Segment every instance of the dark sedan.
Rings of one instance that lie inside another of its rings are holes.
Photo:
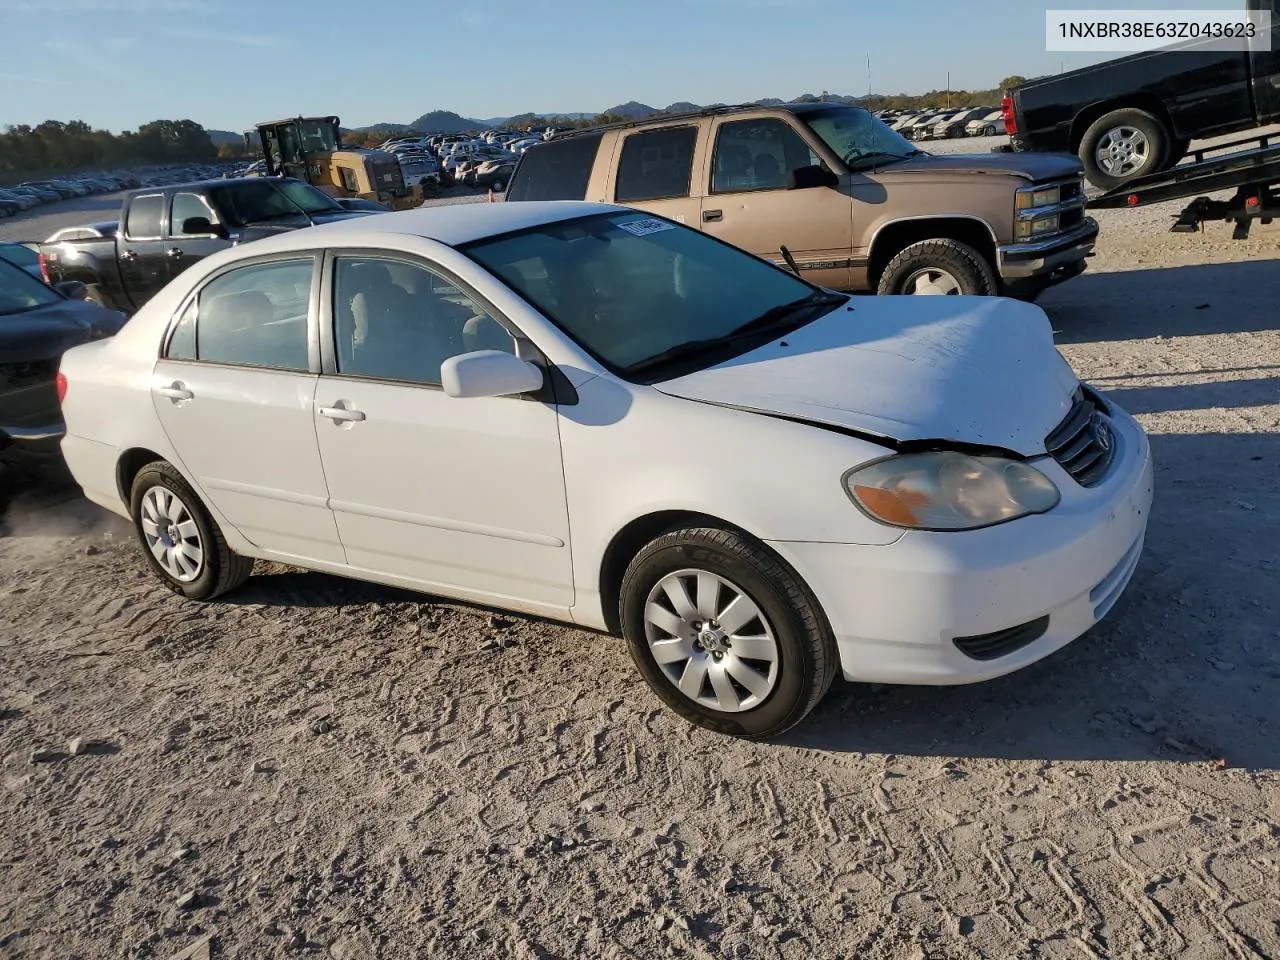
[[[55,383],[60,358],[68,348],[93,340],[113,336],[124,325],[125,315],[82,300],[84,285],[73,281],[51,288],[7,261],[0,258],[0,461],[25,468],[56,467],[60,460],[59,444],[64,430]]]

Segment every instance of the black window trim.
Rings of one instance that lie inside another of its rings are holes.
[[[695,159],[697,154],[700,131],[700,123],[681,123],[634,130],[619,138],[616,150],[617,161],[613,166],[613,202],[619,204],[655,202],[669,200],[693,199],[693,194]],[[666,195],[658,197],[632,198],[618,198],[618,183],[627,144],[632,138],[682,130],[690,130],[694,133],[693,149],[690,155],[689,176],[683,193]]]
[[[321,297],[318,314],[320,357],[320,376],[336,381],[350,381],[443,391],[442,383],[413,380],[404,380],[340,372],[338,368],[336,342],[336,317],[334,311],[336,260],[341,259],[379,259],[395,261],[427,270],[454,286],[477,303],[506,330],[515,343],[515,355],[539,366],[546,372],[550,364],[548,358],[518,326],[486,297],[451,270],[434,260],[416,253],[379,247],[336,247],[325,250],[321,274]],[[545,399],[540,392],[521,395],[520,399]]]
[[[162,241],[165,237],[168,212],[168,201],[169,191],[162,190],[153,192],[142,193],[132,196],[129,201],[129,208],[120,227],[122,238],[132,242],[147,242]],[[159,233],[155,236],[135,236],[129,233],[129,216],[138,200],[151,198],[156,197],[161,199],[159,226]]]
[[[586,199],[599,161],[601,148],[605,138],[604,131],[580,136],[536,143],[521,153],[509,178],[504,196],[509,202],[538,202],[515,199],[511,196],[522,166],[535,150],[545,147],[558,147],[586,141],[593,142],[595,148],[587,168],[587,178],[582,191],[583,197],[574,199]]]
[[[318,335],[317,320],[321,283],[321,252],[313,249],[261,255],[238,260],[219,269],[200,280],[196,287],[185,296],[169,319],[161,340],[157,360],[162,361],[241,370],[256,370],[273,373],[309,376],[317,376],[320,372],[320,344]],[[253,364],[245,364],[203,360],[198,356],[198,333],[199,329],[198,296],[209,284],[231,272],[247,267],[306,261],[312,262],[311,288],[308,295],[307,326],[308,370],[303,371]],[[194,303],[196,311],[195,318],[197,329],[197,355],[196,359],[170,358],[168,354],[171,341],[182,317]]]

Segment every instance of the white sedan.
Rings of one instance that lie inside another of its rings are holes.
[[[204,601],[244,583],[256,557],[561,620],[624,636],[639,670],[661,699],[695,724],[746,737],[771,737],[804,718],[840,672],[847,680],[933,684],[971,683],[1037,662],[1082,634],[1111,610],[1138,563],[1153,492],[1148,440],[1133,418],[1078,381],[1055,348],[1046,316],[1032,305],[992,298],[843,297],[680,224],[617,206],[560,202],[454,206],[379,215],[306,229],[224,250],[181,273],[113,338],[69,350],[58,374],[66,423],[65,458],[88,498],[133,521],[146,563],[172,591]]]

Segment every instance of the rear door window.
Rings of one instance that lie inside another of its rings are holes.
[[[568,138],[539,145],[525,152],[509,186],[506,196],[508,201],[584,200],[601,141],[601,133]]]
[[[130,240],[161,239],[161,225],[164,206],[164,196],[159,194],[136,197],[131,201],[126,221],[126,234]]]
[[[690,191],[693,153],[697,142],[697,126],[653,130],[632,134],[624,140],[620,158],[615,189],[615,199],[619,202],[641,201],[687,197]]]

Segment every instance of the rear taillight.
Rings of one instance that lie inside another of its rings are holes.
[[[1017,132],[1017,126],[1013,100],[1011,93],[1007,93],[1003,96],[1001,109],[1008,136],[1015,136]]]
[[[48,270],[46,258],[43,253],[38,253],[38,262],[41,274],[43,279],[46,284],[53,285]]]
[[[55,379],[56,391],[57,399],[60,406],[63,402],[66,395],[68,384],[66,377],[61,371],[57,371]]]

